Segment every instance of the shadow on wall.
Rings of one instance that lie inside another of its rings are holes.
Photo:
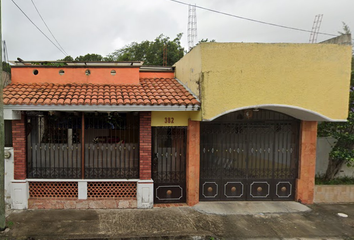
[[[318,137],[317,141],[316,160],[316,176],[320,175],[318,176],[324,175],[327,169],[329,157],[329,154],[334,146],[335,146],[335,139],[331,137]],[[336,176],[336,178],[345,177],[354,177],[354,167],[348,167],[345,165],[343,165],[339,172]]]

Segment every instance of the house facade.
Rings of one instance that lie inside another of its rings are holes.
[[[4,90],[5,120],[12,120],[12,133],[14,156],[14,178],[11,184],[11,203],[13,208],[151,208],[154,201],[152,172],[157,183],[160,178],[160,188],[185,176],[187,152],[186,138],[190,123],[188,119],[193,117],[200,108],[200,102],[180,83],[174,77],[174,73],[171,68],[151,68],[143,67],[141,62],[92,63],[67,63],[54,66],[59,63],[50,63],[46,65],[32,63],[17,63],[12,69],[12,82]],[[163,160],[174,162],[163,166],[159,163],[151,170],[153,163],[151,157],[153,147],[157,154],[163,155]],[[152,121],[152,112],[162,115]],[[185,198],[185,185],[183,190],[177,198]],[[174,128],[167,124],[176,122],[179,126]],[[156,139],[157,134],[165,139]]]
[[[277,201],[281,200],[296,201],[311,204],[313,200],[317,130],[317,121],[345,121],[348,113],[348,105],[351,51],[349,46],[330,44],[255,44],[233,43],[204,43],[195,47],[171,68],[142,66],[141,62],[83,63],[49,63],[21,62],[12,68],[12,83],[4,89],[4,117],[12,122],[12,137],[14,156],[14,176],[11,182],[11,204],[14,209],[66,208],[152,208],[154,203],[186,203],[191,206],[201,201],[255,201]]]

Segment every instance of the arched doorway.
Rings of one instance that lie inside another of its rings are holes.
[[[284,114],[272,111],[259,109],[251,109],[230,113],[220,117],[211,122],[201,122],[200,155],[200,201],[221,200],[294,200],[295,192],[295,180],[297,177],[299,153],[299,120]]]

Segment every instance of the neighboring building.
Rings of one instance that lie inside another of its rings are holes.
[[[12,83],[4,89],[5,118],[12,121],[12,134],[14,154],[14,178],[11,190],[12,208],[122,208],[127,207],[150,208],[155,203],[184,202],[192,206],[201,201],[248,200],[293,200],[310,204],[313,200],[314,179],[316,156],[317,121],[346,121],[348,104],[351,51],[350,46],[327,44],[257,44],[235,43],[202,43],[192,50],[171,68],[142,67],[140,62],[118,63],[69,63],[62,67],[18,64],[12,67]]]

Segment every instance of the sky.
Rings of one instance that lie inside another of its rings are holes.
[[[182,42],[183,47],[187,50],[188,46],[187,34],[188,24],[188,6],[168,0],[56,0],[1,0],[2,20],[2,38],[6,43],[9,60],[15,60],[19,57],[26,61],[58,60],[65,57],[23,14],[12,1],[14,1],[43,32],[56,44],[37,12],[32,2],[33,1],[51,31],[67,54],[73,57],[94,53],[104,56],[133,42],[140,42],[146,40],[152,41],[162,33],[172,39],[179,33],[183,33]],[[354,0],[209,0],[179,0],[182,2],[234,15],[257,20],[311,31],[316,14],[324,14],[319,31],[331,34],[338,34],[338,31],[342,31],[344,21],[354,32]],[[271,26],[244,20],[201,9],[196,7],[197,21],[197,40],[207,39],[219,42],[309,43],[310,33]],[[318,42],[334,37],[318,34]]]

